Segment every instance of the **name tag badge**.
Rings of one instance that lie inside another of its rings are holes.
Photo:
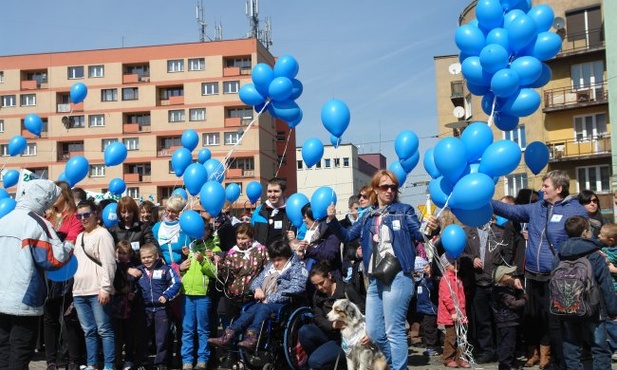
[[[131,247],[134,251],[138,251],[140,248],[140,243],[138,242],[131,242]]]
[[[392,223],[393,230],[400,230],[401,228],[400,220],[393,220]]]
[[[280,220],[276,221],[274,221],[274,229],[280,230],[281,228],[282,230],[283,222]]]
[[[153,273],[152,278],[155,279],[162,279],[163,275],[163,271],[161,270],[154,270]]]
[[[563,215],[558,215],[556,214],[552,216],[550,222],[560,222],[561,218],[562,220]]]
[[[417,291],[417,293],[418,295],[423,293],[423,288],[422,286],[418,286]]]

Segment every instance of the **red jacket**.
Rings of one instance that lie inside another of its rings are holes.
[[[448,286],[448,282],[458,300],[461,312],[466,316],[465,301],[465,294],[462,280],[458,278],[454,271],[446,270],[439,284],[438,316],[437,321],[438,325],[454,325],[454,321],[452,319],[452,314],[456,313],[452,295]]]

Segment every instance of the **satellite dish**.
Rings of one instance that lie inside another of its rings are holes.
[[[461,73],[461,64],[459,63],[452,63],[448,68],[450,74],[455,75]]]
[[[458,106],[453,109],[453,114],[457,119],[463,118],[464,114],[465,114],[465,110],[463,107],[459,106]]]
[[[565,26],[565,20],[561,17],[555,17],[552,25],[556,30],[560,30],[564,28]]]

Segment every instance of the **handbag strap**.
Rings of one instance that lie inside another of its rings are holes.
[[[373,247],[372,260],[372,268],[371,272],[375,271],[377,264],[377,259],[379,255],[378,250],[380,245],[379,226],[380,228],[381,218],[381,214],[377,214],[375,218],[375,234],[373,235],[377,236],[377,241],[373,240],[374,243]]]
[[[101,267],[102,267],[102,263],[94,258],[89,254],[86,252],[84,243],[85,235],[83,232],[81,235],[82,239],[81,242],[81,246],[85,255],[96,264]]]

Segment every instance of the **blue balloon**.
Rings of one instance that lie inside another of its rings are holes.
[[[461,226],[454,224],[450,224],[444,228],[441,234],[441,241],[443,246],[445,250],[451,257],[456,259],[461,255],[464,250],[467,243],[467,238],[465,232]]]
[[[406,173],[410,173],[417,165],[419,163],[420,155],[419,151],[416,151],[411,157],[405,160],[400,161],[402,167]]]
[[[127,156],[127,147],[121,142],[117,141],[110,144],[105,148],[104,154],[105,166],[115,166],[123,163]]]
[[[482,28],[490,30],[497,27],[502,27],[504,19],[503,13],[503,9],[499,1],[500,0],[479,0],[476,5],[476,16],[479,24]]]
[[[209,181],[204,184],[199,193],[200,197],[200,202],[204,209],[213,216],[217,216],[221,211],[224,205],[226,200],[225,195],[225,190],[219,182],[215,181]]]
[[[418,151],[419,141],[418,137],[415,132],[409,130],[405,130],[400,132],[397,136],[395,140],[395,151],[400,160],[404,160],[411,157]]]
[[[341,143],[342,139],[342,138],[334,136],[335,135],[330,135],[330,141],[334,148],[338,148]]]
[[[509,45],[512,51],[517,52],[522,50],[534,41],[536,36],[536,24],[530,17],[524,14],[517,17],[509,23],[506,27],[508,34]]]
[[[488,223],[492,219],[493,213],[493,209],[492,204],[488,203],[478,209],[471,210],[457,209],[453,208],[452,211],[458,220],[462,223],[470,227],[480,227]]]
[[[188,199],[188,194],[185,189],[181,188],[176,188],[172,193],[172,195],[178,195],[184,198],[185,200]]]
[[[517,93],[520,85],[520,80],[518,74],[513,70],[509,68],[505,68],[495,72],[491,80],[491,90],[495,96],[505,98],[509,97]]]
[[[494,117],[494,122],[496,127],[505,132],[510,131],[516,129],[519,123],[519,117],[514,116],[503,112],[497,112]]]
[[[533,56],[542,61],[545,61],[550,59],[557,55],[562,46],[562,40],[558,34],[551,32],[541,32],[530,47],[527,53]]]
[[[518,17],[526,15],[526,12],[523,11],[519,9],[515,9],[510,11],[509,11],[505,14],[504,19],[504,23],[503,28],[507,30],[512,22]]]
[[[524,159],[527,166],[534,174],[534,175],[538,175],[544,168],[548,163],[550,157],[550,153],[548,147],[542,142],[538,141],[534,141],[526,146],[524,154]]]
[[[8,144],[8,151],[10,156],[16,156],[22,154],[26,149],[27,145],[27,141],[23,136],[19,135],[14,135],[10,140]]]
[[[521,0],[500,0],[500,2],[504,11],[507,12],[515,8]]]
[[[260,93],[256,88],[254,84],[246,84],[241,87],[239,93],[239,97],[244,104],[251,106],[256,106],[265,102],[266,98],[260,94]]]
[[[256,89],[263,97],[267,97],[269,92],[268,91],[270,84],[274,78],[274,73],[271,67],[264,63],[258,63],[253,67],[251,75],[254,85]]]
[[[208,176],[207,177],[207,181],[217,181],[220,183],[222,183],[225,177],[225,168],[223,164],[217,159],[211,158],[204,163],[203,166],[207,171]]]
[[[505,139],[494,142],[488,147],[483,154],[482,159],[480,163],[479,172],[483,173],[491,177],[507,175],[519,166],[522,154],[520,147],[513,141]]]
[[[47,278],[52,281],[57,282],[63,282],[68,280],[72,278],[75,274],[78,268],[78,262],[77,257],[73,254],[68,261],[68,262],[58,269],[47,272]]]
[[[246,194],[252,204],[255,204],[260,198],[262,194],[263,189],[261,184],[257,181],[252,181],[247,184],[246,190]]]
[[[526,13],[527,12],[531,9],[532,5],[532,3],[531,5],[532,0],[520,0],[516,6],[515,5],[515,9],[518,9]]]
[[[297,74],[299,70],[299,64],[293,56],[289,55],[281,55],[277,60],[274,65],[273,72],[275,77],[285,77],[289,79],[293,79]]]
[[[14,209],[16,205],[16,201],[14,199],[10,198],[2,198],[4,199],[0,199],[0,218],[4,217],[5,215],[9,213]]]
[[[11,170],[5,171],[3,175],[3,184],[4,188],[9,188],[17,184],[19,180],[20,176],[20,172],[16,170],[12,169]]]
[[[327,216],[327,208],[333,203],[335,206],[337,202],[337,198],[336,194],[332,188],[325,186],[317,189],[313,194],[310,202],[314,220],[319,221]]]
[[[302,94],[303,90],[303,86],[302,82],[296,79],[291,79],[292,85],[292,93],[290,99],[295,100],[299,98]]]
[[[110,181],[109,186],[109,192],[113,195],[121,195],[126,189],[126,184],[124,180],[120,178],[115,178]]]
[[[431,200],[436,206],[440,208],[444,208],[449,197],[453,189],[453,185],[446,180],[442,176],[431,180],[428,187]]]
[[[552,27],[554,19],[554,13],[553,9],[549,6],[545,4],[540,4],[531,8],[526,14],[532,19],[533,19],[536,25],[538,33],[548,31]]]
[[[441,176],[440,172],[435,164],[434,155],[434,148],[430,148],[425,151],[425,152],[423,160],[423,166],[426,172],[434,179],[435,179]]]
[[[304,161],[309,168],[313,166],[318,163],[321,159],[324,153],[324,148],[323,144],[319,139],[315,138],[308,138],[304,143],[301,151],[302,157]]]
[[[286,122],[294,122],[295,124],[299,123],[298,119],[302,117],[302,112],[300,108],[297,103],[293,101],[288,100],[286,101],[273,101],[267,106],[272,110],[268,110],[273,116],[281,119]]]
[[[181,213],[179,220],[180,227],[183,232],[187,235],[192,238],[199,239],[204,237],[205,231],[205,226],[204,221],[199,213],[193,210],[186,210]]]
[[[470,93],[477,96],[481,96],[485,95],[490,92],[490,86],[477,85],[469,82],[467,82],[466,86]]]
[[[538,92],[530,88],[522,88],[518,93],[506,99],[506,100],[501,107],[502,112],[519,117],[529,116],[535,112],[539,107],[541,102],[541,98]]]
[[[523,87],[538,88],[542,87],[545,85],[550,81],[552,77],[552,73],[551,69],[546,63],[542,62],[542,70],[541,74],[536,81],[533,82],[527,86]]]
[[[203,185],[207,182],[208,174],[206,169],[203,165],[196,163],[191,163],[187,168],[184,173],[183,178],[185,186],[189,194],[193,196],[198,195]]]
[[[480,159],[484,151],[494,140],[493,133],[490,127],[485,122],[474,122],[465,128],[460,138],[465,147],[467,156],[466,160],[468,163],[472,163]]]
[[[389,169],[391,171],[395,174],[396,177],[400,187],[404,184],[407,178],[407,173],[404,169],[399,161],[395,161],[390,164]]]
[[[491,115],[493,114],[493,111],[499,111],[500,101],[500,99],[495,100],[495,95],[491,92],[489,92],[482,97],[481,102],[481,107],[484,113],[490,116]]]
[[[88,93],[88,91],[87,87],[84,83],[78,82],[74,84],[73,84],[70,91],[70,96],[71,100],[74,104],[78,104],[82,102],[86,97]]]
[[[269,86],[269,95],[273,100],[280,101],[286,101],[291,97],[292,93],[293,85],[290,79],[286,77],[275,77]]]
[[[467,155],[465,146],[460,139],[452,137],[447,137],[440,140],[435,146],[433,154],[436,167],[446,180],[454,184],[461,176],[467,166]]]
[[[1,188],[0,189],[0,199],[9,198],[10,196],[9,194],[5,189]]]
[[[309,199],[305,195],[301,193],[294,193],[287,199],[286,204],[286,212],[287,216],[294,226],[299,229],[303,223],[303,216],[301,211],[304,206],[309,203]]]
[[[67,175],[63,172],[61,173],[60,173],[58,177],[58,181],[63,181],[68,183],[69,185],[69,186],[73,187],[75,185],[65,176]]]
[[[325,103],[321,111],[321,122],[329,133],[338,137],[341,137],[349,125],[350,121],[350,112],[348,107],[343,101],[336,99],[331,99]]]
[[[466,24],[458,27],[455,33],[455,42],[460,51],[468,56],[475,56],[479,55],[486,42],[485,36],[481,30],[474,26],[470,24]]]
[[[470,82],[475,85],[484,86],[489,86],[491,79],[492,75],[489,73],[483,70],[480,60],[479,56],[471,56],[462,61],[462,72],[465,78]]]
[[[181,177],[184,173],[186,169],[193,161],[191,151],[185,147],[181,147],[176,149],[172,155],[171,162],[172,167],[176,176]]]
[[[453,209],[460,209],[469,210],[478,209],[479,206],[489,203],[494,194],[495,188],[493,178],[483,173],[471,173],[464,176],[454,185],[449,202],[449,207]]]
[[[40,136],[42,129],[43,126],[43,122],[41,118],[36,114],[29,114],[25,117],[24,122],[24,127],[31,133],[37,136]]]
[[[117,204],[116,202],[112,202],[107,205],[103,210],[102,215],[102,220],[105,227],[109,228],[117,224],[118,222],[117,208]]]
[[[503,28],[495,28],[490,30],[486,37],[486,45],[493,44],[497,44],[502,46],[506,50],[510,53],[509,43],[508,38],[508,31]]]
[[[511,69],[516,72],[520,80],[519,83],[524,86],[534,83],[538,79],[542,73],[542,62],[535,57],[527,56],[523,56],[517,58],[513,60],[510,66]]]
[[[225,188],[225,192],[226,198],[229,202],[233,203],[234,202],[239,198],[241,191],[240,186],[236,183],[229,183]]]
[[[69,159],[66,164],[64,173],[66,178],[71,186],[74,186],[87,176],[89,169],[89,162],[85,157],[81,156],[74,156]]]
[[[302,120],[303,116],[303,113],[301,109],[299,107],[299,114],[297,118],[293,120],[287,122],[290,129],[292,129],[296,127]]]
[[[192,152],[197,146],[199,142],[199,136],[195,130],[191,129],[186,129],[183,133],[181,137],[181,142],[182,146]]]
[[[208,160],[211,158],[211,151],[207,148],[202,148],[198,153],[198,163],[203,164]]]
[[[509,63],[510,59],[510,53],[506,48],[499,44],[487,44],[482,50],[479,56],[480,62],[484,71],[488,73],[494,73],[498,71],[507,67]]]

